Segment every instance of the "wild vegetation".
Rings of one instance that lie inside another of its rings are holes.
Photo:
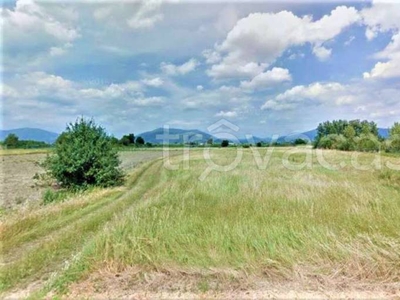
[[[96,125],[93,120],[85,120],[82,118],[68,125],[66,131],[59,136],[55,144],[55,148],[52,154],[47,159],[44,164],[48,171],[49,175],[55,179],[60,186],[72,189],[83,188],[90,186],[99,186],[106,187],[121,184],[123,178],[123,174],[119,167],[118,153],[113,147],[110,138],[102,127]]]
[[[335,149],[349,151],[377,152],[382,150],[388,152],[400,152],[400,123],[395,123],[391,129],[389,138],[385,140],[383,137],[379,136],[378,128],[376,123],[372,122],[356,120],[349,121],[341,120],[336,120],[331,122],[329,121],[319,124],[317,131],[317,136],[314,142],[316,148]]]
[[[19,140],[18,136],[14,134],[10,134],[3,140],[2,145],[7,149],[23,149],[46,148],[51,147],[51,145],[47,143],[39,141],[29,140]]]
[[[73,295],[75,283],[84,281],[85,287],[91,291],[90,297],[107,285],[104,274],[113,274],[113,279],[125,272],[130,272],[129,287],[133,293],[148,286],[158,277],[145,274],[161,274],[165,277],[191,277],[184,287],[171,285],[171,289],[189,289],[199,292],[230,286],[249,289],[256,288],[251,282],[298,280],[309,286],[317,283],[323,286],[357,285],[365,288],[396,289],[400,278],[400,180],[399,172],[387,167],[388,162],[399,166],[400,162],[396,157],[382,157],[382,168],[353,168],[352,163],[353,153],[328,150],[322,152],[326,161],[333,165],[344,166],[339,170],[329,169],[319,164],[315,149],[274,149],[267,168],[260,168],[253,156],[254,149],[243,149],[243,159],[236,168],[228,172],[211,171],[203,180],[198,180],[209,165],[200,150],[191,150],[189,168],[185,168],[184,155],[170,157],[170,163],[179,169],[164,168],[162,159],[144,165],[129,175],[123,187],[97,189],[60,204],[49,205],[32,211],[18,212],[7,217],[1,226],[3,264],[0,269],[3,292],[26,287],[33,281],[45,282],[31,292],[33,298],[43,297],[49,293]],[[211,149],[211,159],[218,165],[228,165],[236,158],[236,148]],[[371,166],[376,154],[364,153],[357,156],[359,166]],[[282,164],[282,158],[293,166],[301,166],[311,156],[311,166],[290,169]],[[108,289],[109,297],[118,297],[117,291]],[[268,148],[258,148],[262,157],[268,152]],[[93,274],[103,274],[92,282]],[[156,284],[158,288],[165,289],[169,287]]]

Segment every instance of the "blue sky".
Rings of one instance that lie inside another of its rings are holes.
[[[133,1],[96,2],[88,1],[57,2],[22,0],[4,3],[1,15],[1,25],[3,33],[2,54],[2,128],[35,127],[61,132],[67,123],[73,121],[79,116],[92,117],[109,131],[117,136],[130,132],[138,133],[167,125],[172,127],[204,130],[222,117],[240,127],[240,135],[251,134],[264,137],[274,134],[284,134],[312,129],[325,120],[358,118],[376,121],[380,127],[389,127],[400,118],[400,2],[386,2],[253,2]]]

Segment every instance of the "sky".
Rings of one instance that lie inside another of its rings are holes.
[[[117,136],[132,132],[136,134],[167,125],[173,128],[206,130],[221,119],[227,120],[239,128],[239,135],[251,134],[263,137],[301,132],[316,128],[320,122],[336,119],[368,119],[385,128],[400,120],[400,1],[353,2],[275,1],[163,1],[159,0],[135,1],[71,1],[65,2],[21,0],[2,3],[0,25],[2,31],[1,102],[1,129],[32,127],[61,132],[79,116],[92,117],[110,133]]]

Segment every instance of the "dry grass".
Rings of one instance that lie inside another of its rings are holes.
[[[25,266],[36,266],[38,260],[47,267],[47,271],[57,269],[50,265],[69,257],[70,263],[50,278],[45,288],[33,297],[45,296],[49,291],[64,293],[73,282],[72,295],[83,286],[98,287],[98,296],[124,297],[123,286],[115,287],[107,280],[103,282],[95,274],[107,274],[125,278],[134,290],[144,292],[158,288],[172,293],[176,290],[206,293],[211,290],[223,293],[231,289],[247,289],[255,291],[271,288],[270,283],[308,286],[311,291],[321,289],[367,289],[377,296],[384,290],[386,296],[399,286],[400,276],[400,185],[397,180],[399,173],[385,167],[381,170],[362,170],[352,167],[352,153],[324,151],[325,160],[331,164],[342,165],[341,170],[329,170],[318,163],[314,150],[298,149],[312,154],[310,168],[294,168],[306,161],[304,153],[294,153],[288,157],[285,152],[292,149],[275,149],[267,169],[258,169],[250,149],[245,149],[242,162],[235,169],[228,172],[212,172],[201,182],[199,178],[208,165],[199,149],[191,152],[190,168],[186,169],[181,156],[171,157],[172,164],[181,166],[176,170],[161,169],[161,162],[140,168],[127,182],[126,189],[113,201],[104,196],[89,202],[80,201],[81,210],[66,213],[68,205],[49,213],[49,226],[39,222],[26,229],[22,229],[7,242],[9,248],[22,247],[27,236],[33,241],[51,232],[56,233],[61,222],[71,219],[75,225],[61,229],[63,234],[32,256],[26,255],[12,267],[6,266],[3,289],[7,290],[19,284],[22,279],[28,284],[34,277]],[[213,149],[211,155],[214,161],[227,166],[236,156],[235,149]],[[360,166],[370,165],[375,157],[371,154],[358,154]],[[382,164],[389,162],[400,165],[398,157],[382,157]],[[287,169],[281,161],[286,157],[294,170]],[[36,216],[47,215],[44,211],[25,216],[37,220]],[[87,238],[83,239],[72,238],[76,232]],[[182,285],[175,286],[170,283],[178,278]],[[45,253],[53,261],[40,260]],[[49,249],[56,249],[56,255],[49,256]]]

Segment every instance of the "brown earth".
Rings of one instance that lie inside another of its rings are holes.
[[[73,284],[70,288],[68,294],[63,297],[67,299],[201,299],[400,299],[400,283],[387,285],[380,283],[366,283],[354,282],[345,279],[323,282],[323,278],[294,278],[290,280],[273,280],[260,276],[247,276],[243,274],[233,273],[229,276],[219,276],[218,272],[205,277],[187,273],[153,272],[144,273],[132,268],[123,272],[112,272],[104,270],[93,273],[83,281]]]
[[[35,205],[40,201],[42,194],[48,187],[41,184],[36,180],[33,179],[36,173],[44,173],[43,169],[38,163],[43,162],[47,154],[41,153],[40,154],[32,153],[30,154],[4,155],[0,155],[0,208],[7,210],[15,208],[20,208],[24,206]],[[120,152],[121,167],[127,171],[135,167],[139,164],[162,156],[162,150],[145,150],[143,151],[126,151]]]

